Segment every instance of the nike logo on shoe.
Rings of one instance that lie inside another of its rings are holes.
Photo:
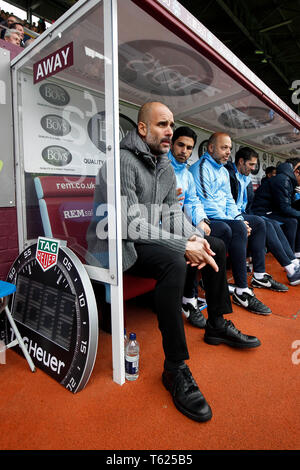
[[[242,305],[246,308],[249,306],[249,302],[250,301],[246,300],[245,301],[240,298],[236,297],[235,297],[238,302],[238,303]]]
[[[253,295],[246,293],[245,293],[241,296],[240,296],[235,293],[234,292],[232,299],[234,303],[245,308],[254,313],[265,315],[267,315],[271,314],[271,310],[270,308],[266,306]]]
[[[264,282],[256,278],[253,278],[256,280],[254,281],[264,286],[265,287],[271,287],[272,285],[270,281]]]
[[[267,274],[262,279],[258,279],[254,276],[252,277],[251,284],[254,287],[259,288],[265,288],[270,289],[274,291],[280,292],[284,292],[288,291],[288,287],[283,284],[282,284],[275,280],[269,275]]]

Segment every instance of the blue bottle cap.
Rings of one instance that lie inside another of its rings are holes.
[[[136,338],[136,334],[131,332],[130,334],[130,338],[129,339],[131,340],[135,340]]]

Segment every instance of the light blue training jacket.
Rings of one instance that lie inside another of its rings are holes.
[[[229,174],[227,170],[223,165],[216,162],[207,151],[200,159],[189,168],[194,178],[197,194],[201,201],[204,207],[204,209],[209,219],[239,219],[243,220],[243,217],[238,209],[236,204],[232,196],[230,184]]]
[[[239,183],[238,188],[239,186],[238,193],[238,197],[236,201],[236,204],[239,212],[244,213],[242,212],[246,212],[246,209],[248,202],[247,187],[251,181],[251,179],[250,175],[248,176],[241,174],[237,169],[235,164],[233,164],[235,171],[236,177]]]
[[[170,150],[168,156],[174,169],[176,177],[177,183],[177,188],[182,188],[182,194],[178,197],[183,197],[185,199],[178,201],[183,204],[183,209],[186,216],[191,223],[196,226],[205,218],[208,218],[205,212],[202,204],[198,196],[197,196],[195,184],[192,174],[188,170],[186,161],[184,164],[177,161]]]

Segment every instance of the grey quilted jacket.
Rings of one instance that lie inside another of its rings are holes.
[[[184,215],[176,195],[176,179],[173,168],[166,154],[158,157],[153,156],[148,146],[139,136],[136,130],[128,133],[120,145],[120,170],[122,205],[122,261],[124,272],[135,263],[137,256],[134,243],[149,243],[164,246],[175,251],[185,253],[187,241],[193,233],[203,236],[196,228],[192,226]],[[103,217],[95,217],[88,231],[89,250],[97,257],[97,253],[107,251],[107,244],[99,232],[99,226],[104,226]],[[106,165],[104,164],[100,170],[96,181],[95,196],[95,212],[103,214],[103,211],[99,211],[99,204],[106,204]]]

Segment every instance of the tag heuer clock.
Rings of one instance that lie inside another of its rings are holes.
[[[66,247],[59,246],[59,240],[44,238],[40,237],[36,243],[26,248],[15,261],[8,274],[7,281],[16,284],[16,292],[11,301],[11,311],[30,355],[35,365],[44,371],[73,393],[80,391],[87,383],[91,374],[97,353],[98,335],[98,313],[93,289],[87,273],[82,264],[72,251]],[[12,340],[13,333],[6,324],[8,341]]]

